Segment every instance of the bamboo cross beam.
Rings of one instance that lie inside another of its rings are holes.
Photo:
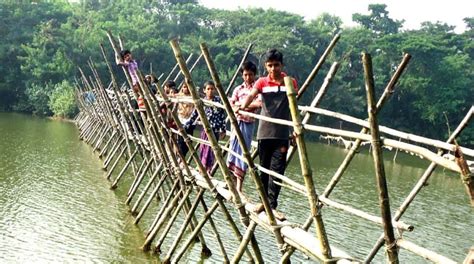
[[[377,114],[394,91],[395,85],[406,67],[412,56],[408,54],[404,54],[401,62],[397,68],[395,72],[391,78],[383,93],[379,99],[376,105],[375,110]],[[328,197],[337,184],[352,160],[356,153],[362,142],[361,140],[356,140],[356,141],[351,148],[333,176],[330,182],[324,191],[322,195]],[[360,133],[365,135],[369,130],[363,128]]]
[[[452,171],[457,172],[461,172],[459,166],[454,162],[438,156],[437,154],[426,148],[392,139],[387,138],[383,138],[383,145],[407,151],[412,152],[422,157],[430,160],[435,162],[440,165]],[[316,132],[325,133],[345,137],[347,137],[360,140],[360,142],[365,141],[371,141],[371,136],[364,133],[359,133],[340,129],[328,128],[330,127],[311,125],[306,124],[303,125],[304,129]],[[256,119],[263,120],[283,125],[291,126],[291,122],[286,120],[274,118],[270,118],[265,116],[260,115],[251,113],[246,113],[247,116],[253,117]],[[334,177],[329,184],[332,186]],[[357,141],[353,144],[357,144]],[[339,177],[337,181],[340,179]]]
[[[331,67],[324,80],[324,82],[319,90],[317,94],[310,104],[310,107],[317,107],[320,103],[335,75],[339,67],[339,63],[335,62],[334,62]],[[302,122],[303,125],[309,123],[311,117],[311,113],[307,112],[301,112],[304,116]],[[288,150],[287,159],[287,163],[289,163],[295,151],[295,149],[292,145]]]
[[[250,43],[247,48],[240,62],[225,91],[225,94],[228,95],[231,91],[238,76],[241,68],[243,64],[247,59],[253,46],[253,43]]]
[[[374,83],[371,58],[369,54],[363,52],[362,57],[364,72],[365,85],[367,96],[368,113],[370,125],[372,152],[374,161],[377,183],[382,220],[383,220],[385,237],[386,250],[388,254],[388,259],[389,263],[399,263],[398,257],[398,253],[392,224],[389,199],[382,154],[380,137],[378,127],[377,117],[376,116],[377,110],[374,97]]]
[[[432,139],[425,137],[412,134],[401,131],[385,126],[379,125],[379,131],[385,134],[409,141],[438,148],[439,149],[443,149],[446,151],[455,151],[459,147],[464,154],[469,156],[474,157],[474,150],[438,140]],[[322,115],[335,118],[351,123],[358,125],[364,128],[369,128],[369,121],[364,120],[347,115],[332,111],[315,107],[309,106],[298,106],[299,110]]]
[[[431,162],[431,163],[420,178],[412,190],[401,205],[400,205],[393,218],[395,221],[399,220],[404,213],[408,208],[417,195],[426,184],[429,179],[437,166],[436,162]],[[457,127],[453,132],[446,142],[449,143],[453,142],[455,138],[459,136],[459,135],[468,124],[471,118],[474,114],[474,107],[471,108]],[[366,257],[364,262],[371,262],[383,244],[384,240],[383,233],[379,238],[374,246]],[[445,153],[441,149],[438,153],[439,157],[440,156]]]
[[[200,54],[200,55],[193,64],[192,67],[194,68],[198,63],[202,57],[202,54]],[[182,74],[182,72],[180,71],[178,71],[174,79],[173,80],[173,81],[177,81],[178,79]],[[188,64],[191,58],[191,57],[190,55],[186,61],[185,60],[186,65]],[[163,82],[163,85],[165,85],[165,82]]]
[[[312,177],[312,173],[306,149],[306,145],[303,136],[303,129],[297,107],[296,94],[292,79],[292,78],[288,76],[284,78],[285,85],[287,88],[287,94],[291,115],[294,125],[294,132],[298,148],[300,164],[305,183],[308,201],[311,209],[311,214],[316,225],[316,232],[320,249],[326,259],[322,260],[325,262],[332,259],[332,255],[325,229],[320,209],[320,205]]]
[[[193,64],[189,70],[192,73],[195,68],[198,64],[202,58],[203,57],[202,52]],[[181,89],[183,85],[186,81],[184,78],[178,86],[177,87],[179,91]]]
[[[324,52],[311,72],[299,90],[297,97],[297,99],[300,99],[301,97],[307,89],[312,81],[314,79],[324,63],[326,59],[329,55],[335,46],[337,42],[340,38],[340,33],[339,33],[334,36],[332,40]]]

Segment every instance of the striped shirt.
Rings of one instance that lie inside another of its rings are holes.
[[[247,85],[244,81],[244,83],[240,85],[235,88],[230,99],[229,100],[232,105],[236,104],[243,105],[247,97],[250,93],[252,89],[252,85]],[[236,116],[238,120],[248,123],[255,122],[254,118],[248,116],[237,114]],[[259,95],[251,102],[260,102],[261,100],[261,96]],[[251,112],[255,112],[254,113],[260,109],[255,109]]]

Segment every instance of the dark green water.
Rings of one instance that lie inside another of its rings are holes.
[[[143,263],[158,262],[156,257],[142,252],[140,248],[144,240],[144,234],[153,216],[151,211],[140,226],[135,226],[124,202],[127,187],[121,187],[115,192],[109,190],[110,183],[105,178],[101,169],[102,163],[86,144],[78,140],[78,131],[74,124],[31,117],[25,115],[0,113],[0,214],[0,263],[58,262]],[[422,191],[402,218],[404,222],[415,226],[414,232],[403,234],[404,238],[460,262],[464,259],[470,246],[474,245],[474,237],[471,230],[474,223],[473,213],[458,175],[439,170],[433,175],[428,186]],[[323,215],[331,244],[335,245],[358,258],[363,258],[381,233],[381,227],[334,209],[324,208]],[[379,213],[372,158],[364,152],[355,158],[350,168],[333,193],[331,198],[375,215]],[[428,163],[405,154],[399,154],[396,162],[390,161],[393,154],[385,152],[392,211],[401,203],[423,172]],[[323,144],[310,144],[309,148],[318,194],[322,191],[344,157],[345,149]],[[307,199],[289,190],[282,190],[279,209],[287,214],[290,221],[302,224],[308,215]],[[273,262],[279,259],[272,235],[265,241],[262,231],[257,229],[257,237],[265,257]],[[422,258],[403,250],[400,254],[402,263],[426,263]],[[224,239],[234,239],[222,218],[216,217],[219,230]],[[289,176],[302,183],[298,162],[294,162],[287,171]],[[208,237],[207,241],[215,254],[205,262],[220,262],[219,252],[212,237]],[[201,262],[196,245],[194,250],[186,256],[189,262]],[[255,197],[250,176],[246,181],[246,191],[250,197]],[[293,262],[309,262],[301,255],[296,255]],[[379,253],[375,262],[383,262],[383,253]],[[228,252],[234,253],[229,247]]]

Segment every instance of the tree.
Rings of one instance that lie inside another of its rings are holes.
[[[368,8],[370,15],[363,15],[359,13],[353,14],[352,18],[354,22],[358,23],[366,28],[371,30],[378,35],[389,34],[394,34],[398,33],[399,29],[403,26],[404,20],[394,20],[388,16],[389,13],[386,9],[388,5],[382,4],[370,4]]]

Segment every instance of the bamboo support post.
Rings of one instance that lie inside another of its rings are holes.
[[[159,173],[161,168],[162,168],[163,164],[160,162],[158,166],[153,172],[148,182],[144,188],[142,193],[146,193],[154,182]],[[140,185],[146,174],[142,173],[139,180],[137,180],[137,184],[135,184],[127,196],[126,204],[130,204],[130,203],[138,189],[139,184]],[[143,197],[144,196],[139,196],[141,197],[136,200],[140,202]],[[150,165],[154,163],[153,162],[151,158],[149,163]],[[147,167],[151,167],[149,166],[147,165]]]
[[[179,181],[175,181],[173,185],[169,190],[165,200],[163,202],[161,209],[160,209],[147,232],[147,234],[150,233],[156,223],[159,219],[165,209],[168,205],[171,200],[172,196],[173,197],[178,195],[174,192],[177,190]],[[147,209],[151,203],[156,193],[157,193],[161,186],[165,181],[168,176],[168,175],[165,174],[159,184],[156,185],[154,189],[149,196],[147,200],[135,219],[134,224],[138,224]]]
[[[222,88],[218,74],[213,61],[209,53],[207,46],[201,42],[200,46],[215,85],[230,120],[234,132],[237,138],[249,168],[249,172],[255,183],[258,193],[263,205],[268,218],[269,223],[273,226],[277,226],[277,223],[268,199],[263,188],[263,184],[255,171],[253,161],[247,148],[241,132],[238,126],[236,118],[227,97]],[[233,194],[237,206],[239,206],[240,198],[236,191],[228,169],[226,163],[222,160],[219,164],[226,179],[227,184],[232,183],[229,187]],[[284,251],[283,244],[283,240],[279,229],[275,229],[274,234],[279,248],[282,252]],[[219,149],[217,154],[221,154]],[[244,208],[241,209],[245,212]]]
[[[174,240],[171,245],[169,250],[166,255],[162,260],[163,263],[169,263],[170,260],[178,245],[178,244],[181,240],[187,227],[190,223],[200,201],[205,191],[205,189],[201,188],[197,194],[194,201],[183,222]],[[161,251],[160,245],[157,245],[157,249]]]
[[[311,166],[310,165],[303,134],[303,128],[301,124],[301,121],[297,107],[296,94],[292,79],[292,78],[288,76],[284,78],[285,85],[287,88],[287,93],[291,115],[294,125],[294,133],[298,148],[300,164],[305,183],[308,201],[310,206],[312,216],[316,225],[316,232],[320,248],[325,258],[323,261],[329,261],[332,257],[331,251],[325,229],[320,209],[320,205],[317,193],[313,182]]]
[[[173,40],[170,42],[177,61],[179,62],[181,70],[183,74],[187,80],[189,89],[193,98],[195,105],[195,109],[198,113],[204,130],[205,131],[214,151],[216,159],[220,166],[225,178],[229,188],[233,194],[236,205],[241,215],[245,216],[246,214],[239,196],[236,190],[229,171],[222,156],[221,150],[217,142],[217,140],[212,130],[209,122],[206,116],[204,111],[203,104],[197,93],[191,76],[185,65],[181,54],[181,50],[176,40]],[[203,52],[205,58],[207,63],[206,55]]]
[[[163,212],[160,216],[159,220],[156,223],[148,234],[144,243],[142,247],[144,251],[146,251],[150,250],[150,247],[152,242],[156,235],[157,235],[158,231],[171,214],[171,212],[175,209],[178,204],[178,201],[181,206],[184,205],[184,201],[188,198],[191,192],[191,188],[190,190],[189,188],[183,196],[180,195],[182,194],[184,190],[182,188],[174,197]]]
[[[154,159],[150,157],[149,158],[145,157],[142,161],[142,162],[132,183],[129,188],[128,192],[127,193],[127,197],[133,197],[133,193],[135,193],[138,187],[141,183],[154,161]]]
[[[298,93],[297,98],[298,100],[301,97],[309,86],[309,85],[316,76],[322,66],[336,44],[337,42],[340,38],[340,34],[339,33],[334,36],[334,37],[324,52],[311,72],[301,87]]]
[[[167,225],[166,226],[162,231],[155,245],[154,253],[155,252],[161,252],[161,246],[168,234],[176,220],[176,219],[183,208],[187,199],[191,193],[192,189],[191,187],[188,192],[185,196],[181,198],[181,200],[177,206],[170,204],[174,207],[170,208],[175,211],[172,213],[171,217],[167,216],[166,214],[162,216],[163,222],[167,221]],[[157,225],[159,230],[159,225]]]
[[[194,240],[197,235],[201,230],[204,225],[208,220],[209,218],[219,206],[219,204],[216,200],[213,204],[209,209],[204,215],[201,220],[195,227],[193,231],[183,245],[178,251],[171,262],[174,263],[178,263],[181,258],[186,251]]]
[[[404,213],[408,208],[417,195],[426,184],[432,174],[437,166],[437,163],[432,162],[425,171],[409,194],[403,202],[395,212],[393,219],[396,221],[399,220]],[[450,143],[454,141],[468,124],[471,118],[474,114],[474,107],[471,108],[451,135],[446,142]],[[374,258],[378,251],[382,247],[384,240],[383,233],[379,238],[374,246],[366,257],[364,262],[370,262]],[[441,150],[438,151],[438,155],[442,155],[445,152]]]
[[[409,60],[411,59],[411,55],[405,53],[401,62],[397,68],[395,72],[378,101],[375,109],[376,113],[380,111],[382,107],[391,95],[399,78],[408,64]],[[361,144],[362,140],[357,140],[353,145],[340,165],[326,188],[323,193],[324,196],[328,197],[334,188],[337,184],[352,160]],[[364,134],[368,132],[367,128],[360,131]]]
[[[240,70],[243,64],[247,59],[253,46],[253,43],[250,43],[247,48],[238,66],[227,87],[225,91],[225,94],[228,95],[231,91],[238,76],[239,76]]]
[[[125,171],[126,171],[133,160],[138,152],[138,150],[135,150],[129,158],[126,163],[122,168],[118,175],[115,179],[110,188],[113,189],[115,189],[116,188],[119,181],[125,173]],[[109,179],[110,179],[112,172],[112,170],[109,170],[107,175],[106,178]]]
[[[223,257],[223,263],[229,263],[229,259],[227,255],[227,253],[222,240],[215,224],[213,218],[212,220],[212,215],[211,213],[208,220],[212,230],[214,234],[214,238],[215,238],[218,244],[218,245]],[[208,211],[208,208],[203,198],[201,196],[201,203],[204,210],[204,211]]]
[[[381,147],[382,145],[378,129],[378,124],[376,115],[377,110],[374,98],[374,83],[371,58],[369,54],[363,52],[362,58],[364,69],[365,86],[367,94],[368,113],[370,125],[370,130],[372,139],[371,143],[377,181],[379,196],[379,201],[381,210],[381,214],[384,225],[384,227],[386,250],[388,254],[388,261],[391,263],[399,263],[397,246],[396,246],[392,223],[389,200],[387,184],[386,180]]]
[[[461,170],[460,176],[462,181],[465,186],[466,191],[469,197],[471,206],[474,206],[474,174],[471,172],[461,149],[458,145],[454,153],[456,163],[457,163]]]
[[[153,174],[145,188],[142,191],[142,192],[133,205],[131,211],[132,214],[135,214],[140,204],[146,195],[148,191],[160,173],[161,169],[161,165]],[[158,182],[154,187],[149,198],[151,203],[151,200],[155,195],[158,191],[163,183],[164,183],[165,179],[168,175],[164,172],[163,174]]]
[[[191,143],[190,136],[187,134],[175,112],[172,112],[172,117],[176,124],[178,128],[180,133],[191,152],[191,156],[194,160],[197,165],[199,171],[206,181],[209,187],[214,186],[210,179],[208,173],[202,164],[193,145]],[[215,188],[212,188],[211,190],[220,207],[238,239],[240,240],[241,236],[237,228],[233,222],[232,217],[229,216],[226,208],[222,201],[222,197],[216,192]],[[170,98],[165,94],[162,88],[158,85],[158,90],[161,95],[164,99],[167,105],[169,106],[171,102]],[[254,251],[258,252],[257,259],[259,255],[259,250],[254,239],[252,245],[254,247]],[[172,251],[165,259],[170,259]],[[187,169],[187,163],[184,163],[184,164]]]
[[[250,221],[250,223],[246,230],[246,231],[236,252],[231,261],[231,263],[239,263],[246,249],[249,242],[254,235],[254,232],[257,225],[255,221]]]
[[[111,171],[113,171],[118,164],[121,159],[125,154],[125,152],[127,149],[127,147],[125,146],[123,147],[122,147],[120,152],[117,156],[111,167],[112,168],[108,168],[108,165],[111,163],[104,164],[105,168]],[[109,160],[112,161],[113,155],[112,158]]]

